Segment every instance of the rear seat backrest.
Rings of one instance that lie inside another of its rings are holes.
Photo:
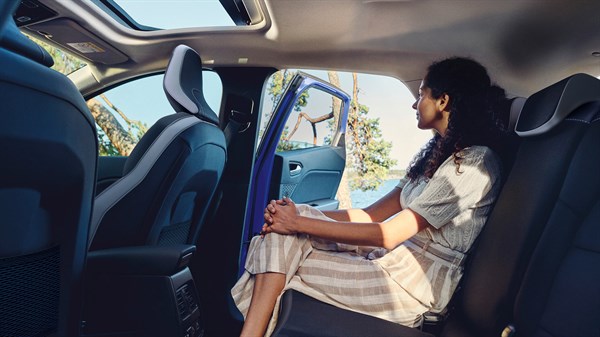
[[[563,94],[578,91],[580,100],[582,91],[591,97],[588,89],[581,89],[598,81],[589,75],[577,74],[537,93],[528,99],[519,118],[516,130],[518,134],[529,136],[522,141],[511,172],[480,238],[479,245],[465,274],[461,296],[457,299],[455,311],[444,328],[441,336],[498,336],[506,324],[511,319],[513,303],[530,256],[550,216],[550,212],[557,200],[562,184],[558,183],[565,179],[571,161],[588,126],[584,123],[561,122],[568,114],[565,110],[574,109],[577,99]]]
[[[573,158],[569,161],[565,178],[558,197],[548,211],[550,215],[543,234],[534,252],[519,292],[515,307],[515,327],[517,336],[600,336],[600,238],[600,155],[600,80],[590,77],[570,78],[573,91],[563,93],[555,115],[562,111],[565,126],[584,130],[575,149]],[[590,100],[595,101],[579,105]]]

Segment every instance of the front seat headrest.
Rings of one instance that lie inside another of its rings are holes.
[[[517,122],[515,131],[518,135],[523,137],[539,135],[547,132],[556,126],[572,112],[580,106],[589,102],[600,100],[600,80],[587,74],[579,73],[566,78],[532,95],[527,99]]]
[[[0,42],[0,46],[13,52],[28,58],[36,62],[44,65],[50,67],[54,65],[54,61],[48,52],[21,33],[12,19],[10,19],[5,24],[3,33]]]
[[[185,112],[196,115],[201,119],[219,125],[219,118],[209,106],[204,98],[202,84],[202,73],[203,71],[201,58],[194,50],[187,46],[183,45],[179,45],[174,50],[166,70],[163,83],[164,90],[171,105],[178,112]]]

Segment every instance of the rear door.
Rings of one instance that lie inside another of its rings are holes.
[[[245,237],[249,238],[260,231],[263,223],[263,210],[268,200],[281,198],[287,196],[297,203],[305,203],[324,210],[337,208],[339,204],[335,197],[345,166],[345,149],[344,138],[350,96],[333,85],[299,71],[290,82],[286,90],[281,96],[264,132],[258,150],[254,169],[247,220]]]

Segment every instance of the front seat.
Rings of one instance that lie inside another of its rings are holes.
[[[80,93],[70,80],[63,75],[49,68],[54,62],[47,52],[20,33],[10,15],[20,1],[11,1],[13,6],[6,12],[0,12],[0,22],[4,28],[0,42],[0,117],[0,152],[3,156],[0,168],[0,336],[44,336],[51,334],[62,336],[79,336],[82,288],[81,277],[87,250],[88,232],[93,201],[98,150],[95,123]]]
[[[224,135],[218,124],[218,117],[205,101],[202,89],[202,62],[200,56],[191,48],[180,44],[174,51],[164,76],[164,90],[171,104],[177,113],[166,116],[157,121],[141,139],[125,163],[123,177],[101,192],[96,199],[90,235],[91,250],[120,247],[150,245],[168,246],[179,244],[194,244],[222,174],[226,158],[226,143]]]

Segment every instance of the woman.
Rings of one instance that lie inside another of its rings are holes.
[[[245,318],[241,336],[270,335],[276,325],[279,296],[284,290],[294,289],[329,304],[410,326],[418,326],[423,313],[428,311],[439,312],[445,308],[461,277],[464,258],[483,226],[500,190],[501,165],[498,156],[490,149],[501,132],[498,121],[501,106],[506,102],[504,91],[491,83],[485,68],[473,60],[464,58],[452,58],[431,64],[419,90],[419,96],[413,107],[417,112],[418,128],[435,130],[435,135],[413,159],[404,178],[394,190],[367,208],[321,212],[307,205],[296,205],[288,199],[270,202],[266,209],[262,235],[253,239],[250,246],[244,274],[232,290],[233,299]]]

